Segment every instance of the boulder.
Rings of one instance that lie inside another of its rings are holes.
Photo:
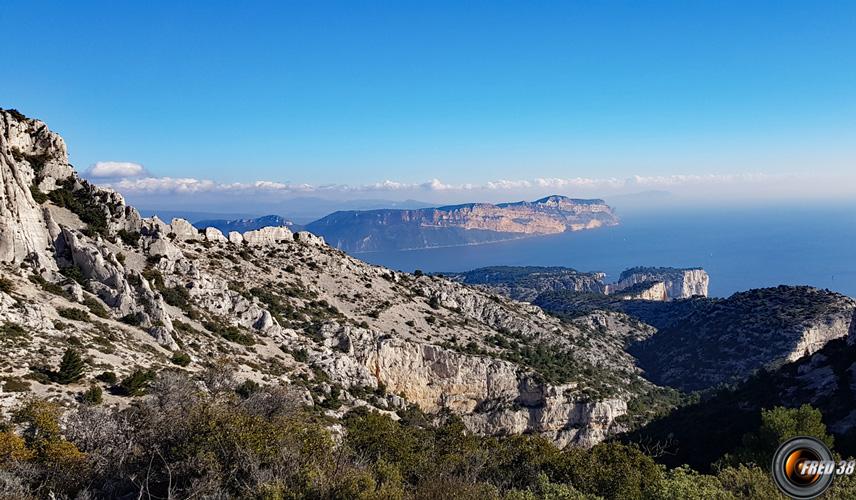
[[[199,239],[199,232],[191,223],[184,219],[174,218],[170,225],[171,233],[175,234],[175,239],[179,241],[195,240]]]
[[[217,243],[222,242],[226,242],[227,240],[223,233],[218,229],[213,227],[209,227],[205,229],[205,239],[208,241]]]
[[[266,227],[256,230],[248,231],[243,234],[243,239],[247,244],[255,246],[271,246],[286,242],[293,241],[293,234],[287,227]]]
[[[228,234],[228,240],[232,243],[238,245],[242,244],[244,240],[243,235],[240,233],[236,231],[230,231]]]

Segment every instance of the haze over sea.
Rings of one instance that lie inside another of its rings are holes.
[[[359,259],[405,271],[420,269],[427,272],[463,271],[485,266],[506,265],[568,266],[583,271],[604,271],[612,282],[624,269],[638,265],[684,267],[703,267],[711,276],[710,295],[723,297],[739,291],[782,284],[816,286],[856,297],[856,204],[819,205],[809,206],[801,204],[758,207],[637,210],[618,211],[621,221],[620,226],[477,246],[358,254]]]

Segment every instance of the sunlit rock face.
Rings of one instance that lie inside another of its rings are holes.
[[[622,272],[617,283],[608,285],[607,293],[613,294],[641,283],[652,282],[661,282],[665,285],[666,299],[670,300],[700,296],[704,297],[708,296],[709,276],[703,269],[697,268],[686,269],[664,268],[636,267]]]
[[[550,196],[536,201],[498,204],[479,203],[411,210],[340,211],[327,216],[306,226],[308,230],[323,237],[330,245],[352,253],[479,244],[535,236],[591,229],[618,224],[618,219],[610,207],[601,199],[573,199],[562,196]]]

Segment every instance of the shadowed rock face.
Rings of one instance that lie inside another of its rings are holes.
[[[636,355],[651,380],[685,390],[707,389],[722,383],[737,381],[747,377],[754,371],[762,368],[771,369],[813,354],[833,339],[844,337],[852,330],[856,303],[853,299],[833,292],[807,287],[780,286],[775,288],[759,289],[735,294],[727,299],[712,300],[662,330],[646,341],[632,347],[631,352]]]
[[[566,323],[534,307],[447,279],[401,273],[363,263],[328,245],[320,236],[279,226],[225,234],[214,228],[198,229],[181,219],[144,218],[117,193],[83,181],[68,163],[64,142],[42,123],[0,109],[0,278],[0,324],[21,326],[26,343],[0,343],[0,357],[10,363],[9,377],[23,377],[31,366],[55,366],[72,336],[86,347],[90,362],[123,378],[137,368],[163,369],[180,350],[191,372],[225,358],[239,376],[265,384],[287,384],[304,393],[305,400],[326,407],[333,418],[356,406],[368,405],[389,413],[413,404],[429,412],[447,410],[459,415],[471,430],[487,434],[539,433],[561,444],[590,446],[626,428],[627,401],[657,389],[642,378],[623,348],[628,339],[646,338],[653,331],[616,313],[598,313]],[[550,198],[531,203],[435,209],[426,222],[463,231],[504,229],[528,235],[615,222],[603,202]],[[72,401],[73,394],[55,392],[48,382],[32,381],[32,393]],[[0,399],[0,406],[12,406],[22,394]],[[127,404],[127,400],[106,393],[109,404]]]
[[[499,204],[470,204],[412,210],[343,211],[334,213],[307,225],[308,230],[324,237],[333,246],[352,253],[468,245],[595,228],[618,224],[618,219],[604,200],[586,200],[572,199],[561,196],[551,196],[536,201]]]

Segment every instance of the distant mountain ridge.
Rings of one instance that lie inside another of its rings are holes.
[[[408,210],[392,209],[336,212],[305,226],[308,230],[323,237],[334,247],[353,253],[471,245],[609,226],[618,224],[618,218],[610,207],[601,199],[576,199],[554,195],[530,202],[526,201],[498,204],[474,203]]]
[[[232,231],[236,231],[241,233],[252,230],[257,230],[266,227],[287,227],[296,231],[299,227],[292,222],[278,215],[268,215],[255,218],[233,219],[232,220],[220,219],[204,220],[193,223],[194,227],[203,230],[209,227],[215,228],[226,234]]]

